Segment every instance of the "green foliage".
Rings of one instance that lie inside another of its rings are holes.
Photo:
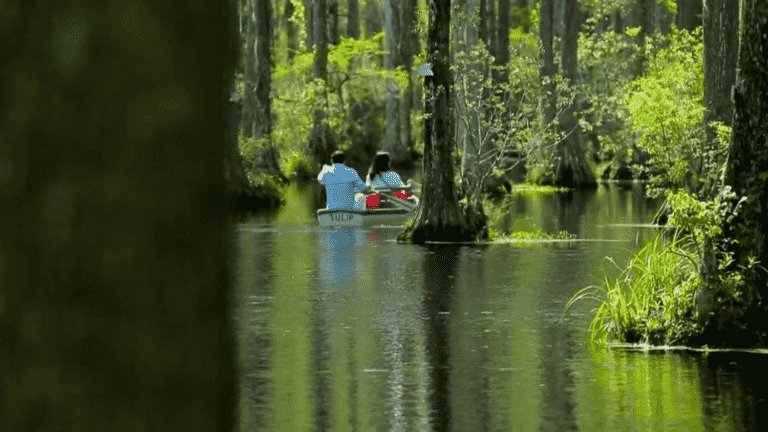
[[[280,197],[284,196],[285,185],[276,177],[262,170],[255,171],[246,171],[246,175],[250,184],[263,190],[267,196]]]
[[[271,138],[268,136],[264,136],[256,138],[254,137],[248,137],[241,133],[238,138],[239,149],[241,156],[242,156],[246,166],[251,166],[258,151],[267,146]]]
[[[331,63],[340,71],[348,71],[351,60],[360,58],[364,56],[374,56],[383,55],[384,51],[380,48],[383,38],[383,32],[379,32],[370,39],[357,39],[342,37],[338,45],[329,45],[328,58],[329,63]]]
[[[580,89],[590,104],[585,110],[577,114],[583,133],[595,136],[597,148],[589,149],[590,153],[594,153],[603,161],[629,162],[635,155],[634,148],[635,139],[631,129],[625,127],[631,116],[625,102],[627,93],[631,83],[631,67],[636,61],[640,50],[623,35],[610,30],[602,33],[589,35],[581,33],[579,43],[579,57],[580,67],[585,73],[584,85]]]
[[[694,296],[702,284],[694,265],[684,258],[673,252],[682,247],[684,241],[676,237],[667,245],[658,235],[633,256],[619,278],[615,280],[603,279],[603,286],[589,286],[576,293],[566,305],[565,310],[578,300],[590,299],[599,303],[590,326],[590,340],[597,341],[617,340],[622,342],[668,344],[684,341],[698,330],[693,319]],[[607,258],[614,266],[618,267],[612,258]]]
[[[689,190],[698,190],[705,179],[713,174],[707,170],[714,155],[705,146],[702,122],[704,112],[703,99],[703,46],[701,29],[692,32],[674,30],[669,38],[658,37],[652,42],[657,45],[669,45],[660,49],[648,59],[646,74],[635,82],[626,100],[631,117],[631,127],[640,137],[640,145],[649,155],[649,163],[661,173],[651,173],[651,192],[658,195],[660,187],[683,187]]]
[[[631,37],[637,37],[640,33],[642,29],[642,27],[638,26],[636,27],[629,27],[625,29],[625,34]]]
[[[305,153],[293,151],[284,156],[282,167],[283,174],[289,179],[294,180],[301,178],[317,170],[317,164],[308,157]]]

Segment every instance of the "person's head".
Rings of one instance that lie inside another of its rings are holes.
[[[380,174],[389,170],[390,158],[389,153],[385,152],[377,152],[377,153],[370,169],[368,176],[369,180],[374,180],[375,176]]]
[[[331,159],[333,163],[343,163],[345,159],[345,154],[341,151],[336,151],[331,155]]]

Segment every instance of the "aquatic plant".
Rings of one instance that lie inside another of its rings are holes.
[[[658,235],[636,253],[618,278],[613,281],[604,276],[603,286],[588,286],[576,293],[565,306],[565,311],[578,300],[591,299],[600,302],[590,325],[590,340],[604,342],[609,340],[623,342],[664,344],[685,343],[697,330],[694,318],[694,299],[701,282],[694,262],[674,251],[690,248],[690,238],[675,236],[668,244],[664,241],[662,235]],[[605,258],[621,270],[611,257]]]

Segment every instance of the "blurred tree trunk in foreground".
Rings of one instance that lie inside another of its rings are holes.
[[[0,141],[0,198],[4,214],[0,221],[0,361],[5,379],[0,387],[0,429],[4,431],[231,431],[236,424],[237,375],[231,304],[227,211],[230,203],[223,171],[229,86],[235,62],[236,24],[234,2],[143,1],[91,3],[69,0],[44,3],[4,0],[0,25]]]
[[[768,42],[768,3],[762,0],[746,0],[743,28],[740,45],[737,78],[733,93],[734,101],[733,131],[724,183],[736,194],[736,199],[745,198],[733,219],[722,226],[723,233],[717,244],[723,250],[733,254],[733,261],[725,270],[738,270],[744,279],[739,289],[740,298],[735,300],[720,291],[720,287],[712,282],[719,271],[717,257],[708,251],[704,255],[701,266],[702,278],[709,283],[698,297],[699,315],[703,322],[709,321],[708,330],[715,340],[703,340],[711,345],[724,344],[731,346],[756,345],[765,346],[767,329],[766,325],[768,289],[766,283],[768,279],[765,269],[752,265],[751,261],[759,262],[763,266],[768,265],[768,252],[764,223],[764,214],[768,203],[768,112],[765,108],[768,103]],[[722,303],[712,301],[721,296],[726,300]],[[714,320],[708,320],[710,310],[714,315]]]

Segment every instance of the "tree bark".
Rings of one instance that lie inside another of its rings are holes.
[[[580,126],[574,115],[580,95],[575,95],[570,105],[564,109],[559,119],[560,125],[566,135],[556,146],[556,155],[554,171],[554,184],[565,187],[596,186],[596,180],[586,161],[582,143]],[[579,31],[583,17],[577,0],[563,0],[563,26],[564,32],[561,47],[562,68],[564,77],[574,85],[579,83],[578,70],[578,59],[577,55]]]
[[[394,70],[399,66],[403,66],[405,70],[410,70],[412,54],[411,52],[412,46],[405,41],[414,37],[414,26],[413,21],[409,21],[408,17],[415,16],[415,11],[408,13],[404,8],[415,7],[415,3],[411,1],[405,2],[398,2],[391,0],[384,0],[383,6],[385,21],[385,55],[384,59],[385,69]],[[389,153],[394,164],[401,164],[411,161],[410,124],[410,82],[402,98],[395,80],[389,80],[385,111],[386,115],[386,125],[384,137],[384,147]]]
[[[2,178],[0,237],[3,252],[0,267],[0,363],[7,378],[0,387],[0,424],[5,431],[88,431],[187,430],[231,431],[236,425],[237,359],[232,320],[232,285],[228,220],[229,198],[223,170],[229,90],[236,57],[230,54],[237,41],[234,2],[202,1],[191,7],[188,1],[87,2],[62,0],[41,5],[23,0],[4,0],[0,27],[0,106]]]
[[[304,0],[305,4],[306,37],[305,43],[307,51],[312,51],[314,48],[314,40],[315,36],[314,23],[314,5],[317,0]]]
[[[327,5],[326,0],[314,0],[314,19],[313,17],[315,50],[314,59],[314,77],[321,80],[327,84],[327,60],[328,54],[326,13]],[[313,131],[310,140],[310,147],[315,161],[319,164],[329,163],[332,151],[331,147],[330,132],[326,123],[325,116],[325,110],[321,107],[317,107],[314,114]]]
[[[257,134],[257,117],[259,109],[259,103],[256,90],[258,79],[258,67],[256,55],[257,31],[258,33],[254,5],[254,0],[247,0],[246,17],[246,33],[245,37],[246,43],[244,61],[244,95],[242,116],[240,126],[243,133],[247,136],[252,137]]]
[[[454,181],[453,162],[453,147],[451,139],[450,68],[450,0],[429,0],[430,13],[427,42],[428,62],[433,65],[433,76],[424,77],[427,94],[425,104],[429,118],[425,119],[424,130],[425,149],[423,171],[422,201],[417,211],[415,225],[400,236],[401,239],[409,236],[414,243],[421,244],[427,241],[459,241],[471,239],[472,234],[468,231],[464,216],[460,210]]]
[[[509,52],[509,40],[510,18],[510,1],[501,0],[499,3],[497,33],[495,41],[496,45],[495,54],[496,64],[505,65],[509,62],[510,57]],[[494,74],[494,79],[496,83],[503,81],[505,77],[498,73]]]
[[[733,102],[731,98],[732,88],[735,82],[738,47],[739,11],[739,0],[706,0],[703,10],[704,32],[704,68],[705,78],[704,101],[706,109],[704,117],[704,125],[706,133],[706,144],[713,152],[717,144],[716,130],[708,126],[711,121],[719,121],[731,127],[733,116]],[[713,198],[717,191],[718,178],[711,178],[706,186],[709,190],[708,195]],[[713,162],[716,166],[720,166],[724,162],[724,158],[717,157]]]
[[[382,30],[382,11],[379,6],[379,0],[366,0],[366,11],[365,28],[366,38],[370,38],[374,35]]]
[[[338,0],[327,0],[327,15],[328,43],[331,45],[338,45],[339,41],[338,16]]]
[[[497,57],[496,32],[496,21],[495,0],[480,0],[480,19],[479,36],[485,43],[486,48],[492,57]]]
[[[292,61],[299,49],[298,42],[298,32],[296,24],[292,20],[295,9],[293,5],[293,0],[286,0],[285,15],[286,27],[288,43],[288,50],[287,57],[289,62]]]
[[[768,26],[768,4],[760,0],[746,0],[742,35],[740,44],[737,77],[733,93],[734,101],[733,131],[724,185],[731,187],[738,197],[747,197],[735,218],[722,226],[723,233],[720,243],[721,248],[733,254],[734,261],[727,269],[732,270],[748,266],[750,256],[764,265],[768,262],[768,250],[763,226],[765,208],[768,204],[768,145],[768,112],[765,108],[768,102],[765,90],[768,86]],[[765,334],[766,305],[764,299],[768,294],[765,271],[756,270],[752,272],[743,272],[745,283],[741,288],[742,298],[739,302],[742,308],[728,309],[721,307],[714,312],[716,319],[712,321],[723,335],[730,334],[726,342],[730,345],[750,344],[766,340]],[[710,282],[705,290],[711,294],[716,288],[711,283],[713,274],[717,273],[717,263],[712,254],[708,253],[704,255],[701,269],[703,280]]]
[[[708,122],[718,120],[731,127],[734,107],[731,97],[731,91],[735,82],[738,47],[739,13],[739,0],[706,0],[703,10],[704,24],[705,105],[707,109],[704,120]]]
[[[677,0],[677,7],[676,24],[678,28],[689,30],[693,30],[697,27],[702,26],[703,0]],[[736,13],[738,13],[738,0],[736,0]]]
[[[544,91],[542,98],[543,110],[543,120],[545,125],[549,125],[554,120],[556,105],[556,90],[554,79],[557,72],[557,67],[554,61],[554,49],[553,45],[554,29],[554,0],[541,0],[540,5],[540,13],[539,32],[543,50],[543,59],[541,71],[541,75],[545,83],[543,87]]]
[[[255,92],[256,98],[255,123],[252,136],[262,136],[269,135],[272,130],[271,97],[271,46],[272,24],[270,19],[272,15],[270,0],[250,0],[251,5],[254,9],[256,26],[255,57],[254,56],[256,75]]]
[[[360,39],[359,5],[358,0],[348,0],[348,7],[347,30],[347,37],[355,39]]]

